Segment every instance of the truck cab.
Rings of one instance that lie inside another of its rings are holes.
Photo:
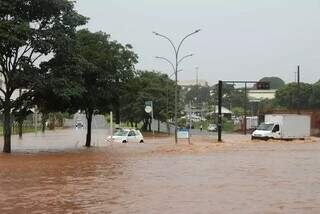
[[[281,138],[281,125],[277,123],[267,122],[259,125],[256,130],[252,133],[251,137],[252,141],[254,139],[262,139],[266,140],[271,139],[277,139]]]

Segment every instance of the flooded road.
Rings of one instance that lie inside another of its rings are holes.
[[[164,138],[147,140],[145,144],[105,144],[101,143],[105,133],[97,133],[96,140],[98,147],[89,150],[74,145],[77,140],[74,136],[69,141],[57,149],[50,147],[54,152],[43,152],[44,147],[52,141],[58,144],[60,138],[54,141],[50,133],[43,146],[42,142],[35,141],[39,152],[30,152],[29,145],[20,144],[14,147],[20,152],[10,155],[0,154],[0,213],[320,213],[320,142],[317,140],[313,142],[282,143],[248,142],[237,136],[229,136],[230,142],[220,145],[206,142],[201,138],[191,146],[185,144],[176,146],[170,144],[172,139]],[[59,132],[60,136],[66,140],[67,133]],[[27,148],[28,154],[22,153],[23,149]],[[62,148],[67,148],[66,152],[59,151]],[[25,139],[33,139],[32,134]],[[244,141],[238,142],[235,139]]]

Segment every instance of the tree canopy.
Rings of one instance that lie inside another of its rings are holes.
[[[289,83],[276,91],[276,95],[275,96],[276,102],[279,106],[288,108],[289,109],[294,109],[298,107],[299,101],[300,103],[301,108],[307,109],[311,107],[311,97],[313,93],[313,87],[311,84],[305,83],[300,83],[300,97],[299,95],[298,88],[298,84],[296,83]]]
[[[261,79],[260,78],[259,82],[270,82],[270,89],[278,89],[284,86],[285,84],[285,83],[281,78],[277,77],[265,77]]]
[[[143,71],[138,71],[137,76],[130,81],[126,84],[126,89],[121,97],[121,105],[122,103],[121,112],[122,120],[126,120],[133,123],[138,123],[144,121],[144,128],[145,130],[149,124],[150,126],[150,115],[146,114],[144,110],[144,106],[146,101],[153,101],[154,113],[154,118],[163,121],[167,121],[168,119],[173,117],[174,106],[173,102],[174,98],[174,94],[175,82],[168,77],[168,75],[157,72]]]
[[[190,102],[194,103],[198,105],[209,102],[210,98],[210,87],[208,86],[201,86],[195,85],[197,86],[192,86],[186,94],[185,99],[185,103],[187,104]]]
[[[38,79],[40,71],[38,62],[42,56],[56,53],[61,49],[65,49],[72,45],[75,34],[76,27],[86,23],[86,18],[78,14],[74,9],[74,2],[66,0],[30,0],[26,1],[16,0],[1,0],[0,5],[0,71],[3,76],[5,87],[0,89],[1,94],[0,101],[4,116],[4,152],[11,152],[11,109],[15,104],[11,97],[15,90],[20,89],[24,89],[24,93],[32,92],[34,85],[34,80]]]
[[[112,101],[116,99],[118,92],[128,81],[134,77],[134,66],[137,62],[138,57],[132,50],[131,45],[123,45],[115,41],[110,41],[110,36],[105,33],[101,32],[92,33],[85,29],[77,32],[75,54],[77,57],[79,65],[78,70],[81,75],[78,81],[81,90],[78,95],[73,98],[73,107],[81,110],[86,113],[88,127],[87,135],[86,146],[90,148],[91,136],[91,123],[93,114],[97,112],[103,113],[112,109]]]

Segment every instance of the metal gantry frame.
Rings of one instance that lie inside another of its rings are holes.
[[[230,84],[230,83],[234,85],[237,84],[245,84],[244,91],[245,95],[244,108],[244,135],[248,134],[247,133],[247,84],[254,84],[261,83],[261,81],[237,81],[239,80],[231,81],[224,81],[220,80],[218,84],[218,122],[217,126],[218,130],[218,142],[222,142],[222,99],[223,83]],[[265,83],[267,83],[266,81]]]

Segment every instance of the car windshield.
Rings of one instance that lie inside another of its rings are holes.
[[[263,123],[259,125],[257,129],[258,130],[267,131],[271,131],[274,125],[275,124],[267,124]]]
[[[115,131],[114,136],[127,136],[129,131],[120,130],[116,132]]]

